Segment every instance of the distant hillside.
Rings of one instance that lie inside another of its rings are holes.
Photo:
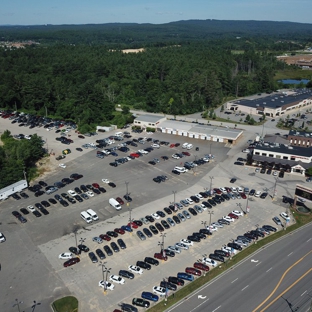
[[[268,37],[283,40],[311,40],[312,24],[295,23],[291,22],[259,21],[242,21],[220,20],[188,20],[161,24],[112,23],[107,24],[67,25],[49,25],[27,26],[0,26],[0,40],[4,41],[23,40],[34,40],[43,43],[92,44],[113,44],[138,46],[143,43],[176,42],[199,40],[212,40],[226,38],[246,37],[250,38],[259,37],[267,38]]]

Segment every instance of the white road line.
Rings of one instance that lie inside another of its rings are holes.
[[[209,300],[209,298],[207,299],[201,302],[203,303],[200,304],[190,311],[191,312],[195,311],[196,309],[205,303]]]
[[[312,238],[311,238],[306,241],[309,242]]]
[[[287,255],[289,256],[294,253],[292,252],[289,254]]]
[[[248,286],[249,288],[249,285],[248,285],[241,290],[241,291],[245,290]]]
[[[269,272],[272,268],[272,267],[266,271],[267,272]]]
[[[237,280],[239,279],[237,278],[230,283],[233,283]]]
[[[217,311],[221,306],[218,307],[211,312],[213,312]]]
[[[255,266],[257,266],[262,263],[260,262]]]
[[[300,295],[303,296],[306,292],[307,294],[307,290]]]

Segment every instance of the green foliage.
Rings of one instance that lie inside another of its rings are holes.
[[[14,183],[24,178],[23,170],[25,170],[29,179],[36,174],[36,169],[35,164],[39,159],[43,157],[44,153],[43,144],[42,139],[35,134],[31,138],[30,140],[22,139],[24,140],[17,140],[13,138],[10,134],[10,132],[6,130],[1,136],[1,139],[3,143],[3,146],[0,146],[0,189],[6,186]]]
[[[312,167],[311,167],[307,169],[306,172],[307,175],[312,176]]]
[[[154,128],[147,127],[146,130],[148,132],[154,132],[157,130]]]

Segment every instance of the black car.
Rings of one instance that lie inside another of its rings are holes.
[[[176,291],[177,289],[177,288],[176,284],[171,283],[163,280],[163,281],[160,282],[160,287],[167,288],[169,290]]]
[[[110,244],[114,252],[119,252],[120,250],[118,246],[115,242],[111,242],[111,244]]]
[[[136,267],[137,266],[143,269],[149,270],[151,269],[151,265],[150,264],[143,261],[137,261],[136,263]]]
[[[159,232],[163,232],[164,230],[163,226],[159,223],[157,223],[159,222],[155,223],[155,225],[157,229]]]
[[[245,233],[244,236],[249,239],[253,240],[257,240],[259,238],[257,236],[251,233]]]
[[[68,205],[67,201],[63,200],[60,200],[60,204],[64,207],[68,207],[69,203]]]
[[[66,199],[70,198],[70,196],[66,193],[61,193],[61,196]]]
[[[36,203],[35,206],[36,208],[41,209],[44,207],[39,203]]]
[[[98,190],[103,193],[106,193],[106,189],[102,187],[99,187]]]
[[[225,262],[224,257],[221,256],[216,254],[210,254],[209,257],[210,259],[221,262]]]
[[[162,181],[159,177],[155,177],[154,179],[153,177],[153,181],[157,183],[161,183]]]
[[[222,250],[216,250],[215,249],[214,254],[221,255],[223,257],[230,257],[230,253]]]
[[[88,190],[86,186],[85,185],[81,185],[80,188],[83,192],[87,192]]]
[[[69,198],[67,199],[70,203],[74,204],[77,202],[73,199],[75,198]]]
[[[158,231],[154,225],[150,225],[149,228],[154,235],[157,235],[159,232]]]
[[[133,223],[134,223],[138,226],[142,226],[143,225],[142,221],[138,220],[134,220]]]
[[[92,262],[93,263],[97,263],[98,261],[98,260],[95,254],[93,253],[95,252],[89,252],[88,257],[89,255],[89,257]]]
[[[125,198],[128,202],[132,202],[132,198],[127,194],[125,195],[124,196],[124,200]]]
[[[168,257],[174,257],[175,256],[175,252],[172,251],[167,249],[164,249],[165,255]]]
[[[111,249],[108,245],[105,245],[103,248],[105,252],[106,252],[108,256],[112,256],[113,255],[113,251]]]
[[[207,193],[203,192],[199,192],[199,193],[203,198],[207,198],[208,197]]]
[[[39,181],[38,184],[44,187],[48,186],[47,185],[47,183],[43,181]]]
[[[206,234],[199,232],[193,232],[192,236],[193,234],[193,236],[197,236],[201,239],[206,239]]]
[[[122,302],[121,307],[122,311],[125,312],[138,312],[138,309],[135,307],[129,304],[123,303]]]
[[[107,231],[106,234],[111,237],[118,237],[118,233],[117,233],[114,231]]]
[[[82,196],[76,195],[73,197],[79,202],[83,202],[83,199],[80,197]]]
[[[208,203],[213,206],[216,206],[216,202],[212,199],[208,199]]]
[[[104,253],[101,249],[96,249],[96,253],[101,260],[105,259],[106,257]]]
[[[159,265],[159,261],[154,258],[150,257],[145,257],[144,262],[148,263],[149,264],[157,266]]]
[[[159,210],[160,211],[156,211],[156,212],[160,217],[164,218],[166,216],[165,213]]]
[[[21,208],[20,211],[25,215],[29,214],[29,211],[25,208]]]
[[[89,248],[85,245],[83,244],[79,244],[78,247],[78,249],[85,252],[89,252]]]
[[[22,192],[21,191],[20,196],[25,199],[30,197],[26,194],[27,193]]]
[[[167,207],[165,207],[164,210],[168,215],[171,215],[172,213],[171,209]]]
[[[189,208],[188,211],[194,216],[198,215],[197,214],[196,210],[193,208]]]
[[[92,190],[94,193],[99,195],[100,194],[101,194],[100,190],[99,190],[95,188],[92,189]]]
[[[226,200],[220,195],[216,195],[215,198],[221,202],[224,202]]]
[[[236,250],[242,250],[242,247],[239,245],[235,243],[228,243],[227,246]]]
[[[187,236],[187,239],[193,242],[200,242],[201,240],[199,236],[194,235],[191,235]]]
[[[267,197],[268,193],[266,192],[265,192],[261,194],[260,197],[261,199],[265,199]]]
[[[155,220],[152,216],[148,215],[144,217],[149,221],[150,223],[151,221],[151,223],[155,221]]]
[[[124,277],[129,279],[133,279],[134,278],[134,274],[126,270],[120,270],[119,272],[119,276]]]
[[[79,187],[75,187],[74,190],[77,194],[81,194],[82,192]]]
[[[143,228],[143,232],[146,236],[150,238],[150,237],[154,236],[153,235],[149,229],[145,228]]]
[[[250,233],[256,235],[259,239],[259,237],[263,238],[265,235],[261,232],[256,230],[252,230],[251,232],[250,230]]]
[[[150,304],[150,302],[144,299],[140,298],[133,298],[132,303],[134,305],[146,308],[149,308]]]
[[[201,233],[205,235],[212,235],[212,231],[211,233],[208,229],[202,228],[204,229],[201,229],[200,228],[199,233]]]
[[[35,195],[34,193],[35,197],[38,197],[44,194],[45,194],[45,192],[40,190],[36,192],[35,191]]]
[[[42,201],[41,204],[45,207],[50,207],[50,203],[49,205],[48,201]]]
[[[33,213],[35,216],[36,217],[41,217],[42,215],[38,210],[34,210],[36,211],[33,211]]]
[[[274,227],[269,225],[264,225],[261,227],[269,231],[275,232],[278,230]]]
[[[42,214],[47,215],[49,214],[49,210],[48,212],[43,206],[40,210]]]
[[[117,242],[121,249],[126,249],[126,245],[122,239],[118,239]]]
[[[152,160],[152,161],[147,162],[152,165],[156,165],[156,162]]]
[[[243,162],[237,161],[233,163],[235,164],[233,165],[238,165],[242,166],[245,164]]]
[[[234,183],[238,180],[236,178],[231,178],[230,183]]]
[[[195,196],[191,196],[190,199],[191,197],[191,201],[192,199],[195,203],[199,203],[200,202],[199,198],[198,198]]]
[[[171,276],[168,277],[168,282],[172,283],[179,286],[184,286],[184,282],[185,284],[184,280],[181,279],[177,277]]]
[[[177,224],[180,224],[181,223],[180,219],[176,216],[174,216],[172,217],[173,221]]]
[[[168,221],[163,220],[162,219],[161,224],[165,229],[169,229],[170,227],[170,225],[166,222]]]
[[[69,251],[74,254],[77,255],[81,254],[81,250],[80,250],[75,247],[69,247]]]
[[[226,194],[221,194],[221,197],[226,200],[229,201],[230,199],[230,197]]]
[[[116,184],[112,182],[110,182],[107,184],[113,188],[117,187],[116,186]]]
[[[256,191],[253,189],[251,189],[249,193],[250,196],[254,196],[254,195]]]

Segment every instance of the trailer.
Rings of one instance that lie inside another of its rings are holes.
[[[18,182],[17,182],[6,187],[0,190],[0,200],[4,200],[8,198],[10,196],[15,193],[20,192],[24,189],[28,187],[28,184],[26,180],[22,180]]]

